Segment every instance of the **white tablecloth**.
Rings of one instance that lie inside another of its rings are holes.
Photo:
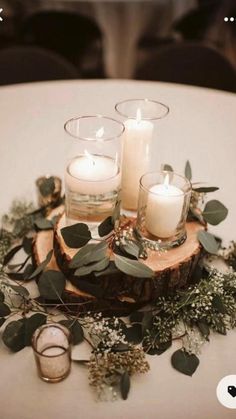
[[[163,36],[169,35],[172,22],[197,5],[197,0],[111,0],[106,1],[100,0],[33,0],[19,0],[26,11],[35,11],[39,9],[62,9],[66,7],[94,18],[101,29],[103,34],[103,46],[105,73],[108,77],[115,78],[131,78],[135,70],[136,62],[137,44],[141,36],[146,32]]]
[[[39,176],[46,173],[63,175],[64,155],[66,144],[63,132],[64,121],[71,117],[86,114],[100,113],[114,116],[113,107],[116,102],[126,98],[147,97],[169,104],[171,112],[167,118],[159,122],[159,133],[155,146],[155,165],[158,169],[161,163],[168,163],[173,165],[177,172],[182,173],[186,159],[190,159],[195,180],[205,180],[221,188],[213,197],[223,201],[230,211],[227,221],[213,230],[228,240],[235,237],[236,180],[235,171],[236,140],[235,125],[236,95],[205,89],[160,83],[123,81],[72,81],[40,83],[0,88],[0,154],[1,158],[0,173],[0,213],[6,211],[15,196],[30,198],[34,197],[34,180]],[[170,366],[170,357],[178,343],[161,356],[148,357],[151,367],[150,373],[133,378],[129,399],[125,402],[121,400],[113,403],[96,403],[92,392],[88,385],[86,368],[74,364],[71,374],[64,382],[52,385],[43,382],[37,377],[31,347],[11,355],[6,347],[0,342],[0,418],[5,419],[111,419],[157,419],[226,419],[235,418],[235,410],[229,410],[220,405],[216,397],[216,387],[220,379],[227,375],[236,374],[236,331],[230,331],[227,337],[216,335],[212,336],[210,344],[204,345],[200,360],[200,366],[192,378],[180,374]],[[85,346],[75,347],[74,357],[84,357]]]

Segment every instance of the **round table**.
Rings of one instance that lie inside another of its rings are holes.
[[[159,134],[155,144],[155,160],[157,170],[162,162],[171,164],[177,172],[182,173],[187,159],[191,162],[194,180],[207,181],[212,185],[221,187],[213,198],[220,199],[229,209],[229,215],[225,222],[213,230],[217,234],[222,235],[227,242],[235,237],[236,178],[235,173],[235,153],[236,149],[235,130],[236,95],[218,91],[187,86],[161,83],[115,80],[117,81],[70,81],[27,84],[0,88],[0,153],[1,157],[0,174],[0,214],[6,212],[13,198],[35,199],[35,179],[39,176],[47,173],[63,175],[66,144],[63,132],[63,125],[66,120],[74,116],[97,113],[115,116],[113,108],[116,102],[129,98],[146,97],[158,100],[169,105],[170,113],[168,117],[159,122]],[[227,409],[220,405],[216,397],[216,387],[222,377],[236,373],[236,359],[235,355],[236,331],[230,331],[227,337],[212,334],[209,344],[204,345],[200,359],[200,366],[192,378],[179,373],[171,367],[170,358],[178,343],[160,356],[148,356],[151,368],[148,374],[137,376],[133,379],[129,398],[125,403],[122,399],[113,403],[95,402],[93,393],[89,387],[86,368],[78,365],[73,365],[71,375],[64,381],[55,385],[44,383],[37,377],[31,347],[11,355],[2,342],[0,344],[0,361],[1,369],[0,392],[0,405],[1,417],[5,419],[38,419],[42,417],[50,419],[97,419],[120,418],[137,419],[142,418],[159,419],[226,419],[235,417],[235,411]],[[74,348],[73,356],[83,358],[88,348],[83,344]]]

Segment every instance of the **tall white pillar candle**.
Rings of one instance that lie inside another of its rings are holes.
[[[138,204],[139,182],[141,176],[149,170],[150,158],[150,149],[154,127],[152,122],[146,120],[142,120],[141,117],[140,110],[137,110],[137,119],[129,119],[124,123],[125,127],[125,131],[123,139],[122,173],[122,205],[125,209],[132,210],[136,210]]]
[[[169,184],[168,175],[167,175],[163,184],[158,184],[151,187],[149,191],[148,196],[146,212],[146,229],[153,235],[157,237],[164,238],[168,238],[172,236],[176,233],[176,229],[181,219],[183,209],[184,201],[184,194],[182,190],[175,186]]]

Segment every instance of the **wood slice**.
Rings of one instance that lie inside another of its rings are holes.
[[[116,271],[106,276],[98,277],[91,275],[78,278],[72,274],[68,267],[70,260],[78,251],[78,249],[69,248],[65,243],[61,234],[61,229],[66,226],[66,221],[64,213],[60,218],[54,232],[50,231],[39,232],[35,242],[35,251],[38,262],[44,260],[49,250],[54,246],[54,255],[49,266],[50,269],[61,269],[67,277],[66,290],[68,294],[73,301],[77,298],[81,300],[88,300],[92,302],[93,308],[97,306],[107,305],[115,309],[116,305],[121,313],[123,308],[127,311],[131,305],[132,309],[154,300],[159,296],[165,294],[171,290],[185,286],[191,279],[192,274],[200,258],[202,249],[197,237],[197,233],[204,228],[199,222],[189,222],[186,227],[187,233],[187,238],[184,244],[176,248],[163,252],[148,251],[148,257],[143,263],[150,267],[155,273],[155,277],[151,279],[143,278],[135,278]]]

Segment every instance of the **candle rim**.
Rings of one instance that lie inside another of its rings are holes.
[[[96,142],[100,140],[97,138],[80,137],[80,135],[78,135],[72,134],[68,128],[69,123],[73,122],[74,121],[78,121],[82,119],[91,118],[98,118],[112,121],[114,122],[121,127],[121,131],[118,134],[111,137],[99,139],[105,142],[114,140],[120,137],[121,137],[125,130],[125,128],[124,124],[120,121],[119,121],[114,118],[106,116],[99,114],[94,114],[92,115],[84,115],[68,119],[64,124],[64,129],[67,134],[72,137],[78,140],[88,142],[88,141],[92,142]]]
[[[163,103],[153,99],[143,98],[132,98],[134,99],[129,99],[123,100],[119,102],[115,105],[115,109],[117,113],[118,113],[122,116],[130,120],[136,120],[136,117],[134,116],[130,116],[125,113],[124,113],[119,110],[119,106],[124,104],[126,103],[138,101],[143,102],[147,102],[155,104],[160,105],[165,108],[166,111],[165,112],[162,116],[150,117],[144,117],[142,116],[141,120],[145,121],[152,121],[162,119],[168,115],[170,111],[170,110],[169,106]]]
[[[113,179],[118,176],[121,172],[119,165],[115,163],[115,160],[111,157],[103,155],[93,154],[93,156],[99,157],[103,158],[108,159],[114,162],[114,164],[117,168],[117,172],[112,176],[103,179],[97,180],[91,180],[82,178],[72,175],[68,169],[73,160],[77,159],[78,158],[85,158],[84,154],[76,156],[70,160],[66,168],[66,171],[71,177],[80,181],[91,183],[91,184],[94,183],[106,182]]]
[[[165,171],[167,170],[163,171],[156,171],[148,172],[142,175],[139,182],[140,183],[140,187],[150,194],[163,197],[164,196],[168,198],[168,196],[169,195],[163,195],[163,193],[154,192],[150,190],[153,186],[160,185],[164,185],[164,183],[156,183],[148,187],[147,187],[143,184],[143,180],[145,176],[150,175],[155,175],[153,174],[160,175],[167,174],[171,175],[172,174],[185,181],[185,185],[183,186],[187,185],[186,191],[174,185],[169,184],[170,186],[174,186],[179,189],[180,189],[181,193],[174,195],[170,195],[169,198],[178,197],[191,193],[192,187],[192,185],[189,179],[188,179],[184,176],[180,175],[175,172],[171,171]]]

